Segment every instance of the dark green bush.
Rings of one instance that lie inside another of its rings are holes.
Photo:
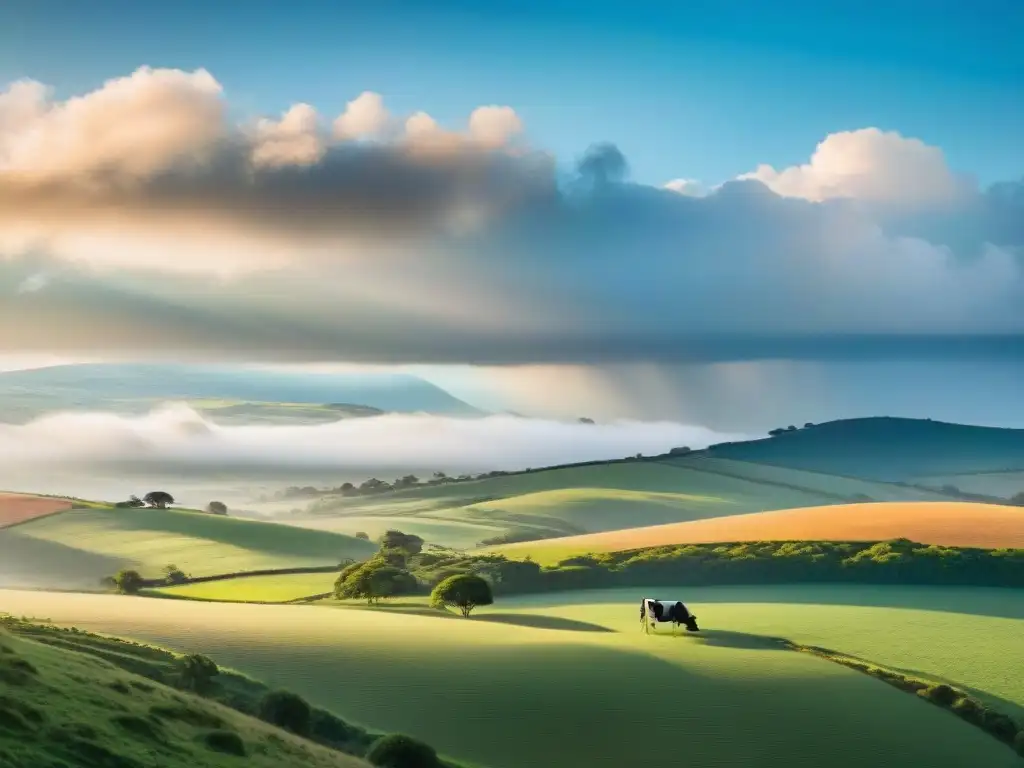
[[[261,699],[259,717],[265,721],[300,735],[305,735],[309,734],[312,714],[310,705],[300,696],[292,692],[279,690],[269,692]]]
[[[366,760],[379,768],[440,768],[441,764],[434,749],[425,743],[411,737],[399,734],[392,734],[380,738],[371,746],[366,755]]]
[[[986,708],[983,713],[981,727],[995,737],[1007,743],[1013,743],[1018,732],[1018,728],[1016,722],[1006,715]]]
[[[246,756],[246,750],[245,744],[241,737],[235,732],[223,730],[217,730],[206,733],[202,736],[202,740],[209,749],[222,753],[240,756]]]
[[[1015,738],[1014,747],[1018,754],[1024,757],[1024,729],[1020,729]]]
[[[957,692],[949,686],[944,684],[930,686],[921,691],[921,695],[934,703],[944,707],[952,707],[954,703],[959,697]]]
[[[965,720],[976,725],[981,725],[984,715],[984,708],[975,700],[969,697],[964,697],[957,700],[952,706],[952,711]]]

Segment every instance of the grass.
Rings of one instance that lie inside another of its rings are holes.
[[[1024,507],[958,502],[891,502],[802,508],[741,515],[511,544],[493,548],[511,557],[530,557],[541,564],[552,564],[577,554],[624,551],[655,546],[724,542],[799,540],[832,541],[883,541],[898,538],[906,538],[926,544],[984,548],[1024,548]]]
[[[375,550],[376,545],[341,534],[269,523],[176,510],[106,508],[73,510],[22,524],[16,528],[18,536],[62,548],[68,558],[91,564],[101,557],[103,565],[92,573],[97,580],[112,573],[109,564],[137,568],[147,577],[160,577],[162,567],[172,563],[194,576],[283,567],[330,565],[348,557],[365,557]],[[37,575],[42,579],[51,563],[40,562]],[[64,568],[71,564],[63,563],[57,567]]]
[[[337,573],[312,573],[245,577],[160,588],[153,591],[159,594],[182,598],[236,602],[287,602],[309,596],[332,592]]]
[[[1012,472],[989,472],[953,475],[929,476],[915,478],[913,482],[932,487],[939,488],[945,485],[952,485],[965,492],[989,495],[1008,499],[1019,493],[1024,492],[1024,471]]]
[[[156,764],[164,768],[225,768],[242,764],[256,768],[276,768],[283,765],[302,765],[311,768],[361,768],[368,765],[359,759],[312,744],[226,707],[171,689],[120,669],[106,660],[17,637],[0,633],[0,763],[7,768],[147,768]]]
[[[780,509],[847,502],[864,495],[876,500],[945,499],[941,494],[899,486],[735,462],[685,457],[664,462],[644,461],[559,468],[441,485],[427,486],[373,496],[328,496],[313,504],[305,520],[295,519],[295,524],[347,531],[366,530],[374,519],[379,527],[398,527],[411,532],[411,520],[419,521],[424,538],[432,543],[465,548],[504,532],[528,532],[541,538],[613,530],[629,526],[647,526]]]
[[[898,661],[907,653],[918,669],[926,665],[999,699],[1024,699],[1009,671],[1024,664],[1020,642],[1024,612],[1018,592],[993,598],[999,590],[975,590],[973,603],[1006,603],[1014,618],[850,605],[815,605],[822,593],[806,588],[695,591],[682,597],[696,610],[706,631],[698,637],[644,637],[638,630],[636,603],[641,590],[520,598],[466,620],[413,605],[371,610],[340,607],[231,605],[94,595],[0,593],[0,603],[12,612],[48,615],[56,621],[205,653],[221,662],[300,693],[313,702],[381,729],[411,733],[462,759],[502,768],[536,765],[618,766],[635,764],[638,732],[654,744],[673,744],[685,733],[687,761],[729,768],[757,764],[766,768],[865,765],[983,765],[998,768],[1020,765],[1012,751],[979,730],[926,703],[848,668],[809,655],[785,651],[774,638],[781,636],[810,643],[827,633],[829,646],[851,654],[883,650]],[[856,591],[875,602],[886,588]],[[920,602],[897,588],[890,595]]]

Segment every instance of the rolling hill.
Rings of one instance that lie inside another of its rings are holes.
[[[480,411],[419,377],[403,374],[333,374],[273,371],[240,367],[142,364],[80,364],[0,372],[0,417],[12,421],[26,421],[49,411],[69,409],[99,409],[129,413],[147,410],[153,404],[170,400],[220,400],[250,403],[314,404],[328,407],[332,404],[352,404],[391,412],[421,412],[467,416],[481,415]]]
[[[9,585],[51,588],[74,588],[97,589],[101,579],[124,567],[137,568],[147,579],[160,576],[164,567],[171,564],[194,576],[276,568],[332,565],[346,558],[364,558],[376,549],[374,544],[342,534],[180,510],[99,508],[66,510],[0,530],[0,580]]]
[[[882,541],[903,537],[924,544],[992,549],[1005,548],[1024,548],[1024,507],[956,502],[888,502],[798,508],[716,518],[504,545],[494,549],[512,557],[530,557],[540,563],[552,563],[577,554],[621,551],[679,544],[761,541]]]
[[[686,733],[686,763],[732,768],[756,764],[762,768],[952,765],[1010,768],[1020,763],[1011,749],[975,727],[926,702],[854,670],[808,654],[786,651],[775,639],[791,633],[805,641],[860,654],[885,652],[889,664],[911,664],[923,674],[947,676],[1004,704],[1021,698],[1020,682],[1004,674],[1020,658],[1020,620],[930,610],[820,604],[821,593],[794,588],[763,591],[756,587],[740,592],[704,590],[687,595],[701,616],[704,632],[698,636],[645,636],[636,630],[636,590],[540,596],[496,607],[468,620],[412,606],[371,610],[343,607],[234,605],[96,595],[1,592],[0,601],[17,613],[49,615],[57,622],[202,653],[274,685],[284,686],[346,717],[357,713],[363,724],[420,737],[454,758],[499,768],[551,765],[615,768],[636,763],[638,732],[652,743],[671,743]],[[885,589],[858,589],[863,598],[884,599]],[[974,606],[996,590],[975,590]]]
[[[906,481],[925,476],[1024,470],[1024,430],[973,426],[916,419],[873,417],[834,421],[782,433],[766,439],[717,445],[707,449],[706,455],[714,458],[731,459],[891,482]]]
[[[539,538],[631,528],[772,510],[869,500],[890,501],[942,501],[951,498],[935,491],[695,455],[651,460],[635,460],[563,467],[415,488],[372,496],[326,496],[310,507],[310,513],[289,519],[290,524],[349,533],[364,531],[374,537],[390,526],[422,536],[430,542],[464,549],[501,535]]]

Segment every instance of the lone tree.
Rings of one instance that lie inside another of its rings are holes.
[[[365,563],[350,565],[342,571],[335,585],[335,596],[339,599],[365,599],[369,605],[391,597],[413,594],[417,591],[418,584],[414,576],[407,571],[389,564],[383,560],[374,559]]]
[[[143,585],[144,581],[141,575],[138,571],[129,569],[121,569],[114,577],[114,584],[118,592],[122,594],[131,595],[137,594]]]
[[[177,565],[171,564],[164,567],[165,580],[170,584],[181,584],[187,581],[188,577]]]
[[[474,608],[478,606],[493,604],[493,596],[490,584],[482,577],[472,574],[458,574],[449,577],[440,582],[431,593],[431,606],[439,608],[444,608],[450,606],[457,606],[464,617],[468,617]]]
[[[228,512],[228,508],[223,502],[217,501],[212,501],[207,504],[206,512],[210,514],[227,516]]]
[[[359,531],[354,534],[355,538],[369,541],[370,538],[367,532]]]
[[[179,660],[179,685],[183,688],[201,694],[206,692],[213,686],[213,678],[219,674],[219,669],[214,661],[202,654],[189,654]]]
[[[440,768],[441,764],[434,748],[425,743],[411,737],[400,734],[389,734],[378,739],[372,744],[366,755],[366,760],[372,765],[381,768]]]
[[[174,504],[175,500],[170,494],[164,491],[152,491],[143,496],[143,501],[147,506],[164,509],[170,504]]]

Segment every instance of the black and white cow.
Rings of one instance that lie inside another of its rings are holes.
[[[680,600],[673,603],[648,598],[644,598],[641,603],[640,617],[644,632],[648,634],[651,629],[656,629],[658,623],[672,622],[673,633],[679,625],[684,625],[689,632],[698,632],[699,628],[696,622],[696,616],[690,613],[686,606]]]

